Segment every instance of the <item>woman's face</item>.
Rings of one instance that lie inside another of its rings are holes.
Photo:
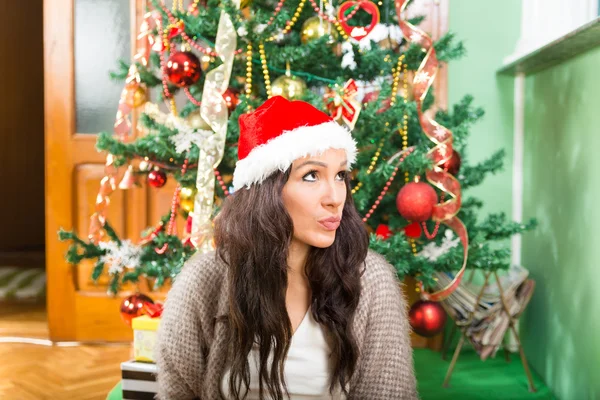
[[[282,196],[284,205],[292,219],[294,228],[293,241],[320,248],[325,248],[331,246],[335,239],[336,231],[339,226],[346,197],[345,175],[348,168],[345,149],[330,149],[318,156],[311,156],[298,159],[293,162],[288,180],[284,186]]]

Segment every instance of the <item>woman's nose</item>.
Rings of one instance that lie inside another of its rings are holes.
[[[324,206],[338,207],[342,204],[345,199],[346,190],[345,186],[336,181],[326,183],[325,194],[324,192],[323,201]]]

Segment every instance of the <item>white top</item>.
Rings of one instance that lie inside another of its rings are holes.
[[[330,360],[329,356],[331,352],[325,337],[324,329],[314,319],[309,309],[291,339],[290,347],[284,365],[284,376],[290,396],[292,400],[324,399],[339,400],[345,400],[346,396],[339,389],[339,385],[333,396],[328,392],[332,373],[333,364]],[[256,343],[249,354],[249,365],[251,378],[247,400],[259,400],[258,391],[259,349]],[[225,399],[229,399],[229,369],[227,369],[221,382],[221,391]]]

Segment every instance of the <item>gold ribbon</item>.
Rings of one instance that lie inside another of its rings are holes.
[[[466,228],[457,216],[461,205],[461,189],[460,184],[456,178],[444,170],[441,165],[452,156],[452,132],[438,123],[423,112],[422,106],[427,93],[434,81],[438,70],[438,62],[432,38],[423,31],[402,19],[402,13],[408,4],[408,0],[396,0],[395,5],[400,27],[404,36],[408,41],[419,45],[426,51],[426,55],[419,67],[413,81],[413,91],[417,106],[419,120],[424,133],[435,145],[428,153],[434,164],[433,169],[427,172],[426,177],[429,182],[447,195],[448,200],[435,205],[432,220],[443,223],[455,232],[460,239],[463,246],[464,254],[462,267],[449,285],[433,293],[429,293],[424,290],[422,282],[418,282],[422,299],[434,301],[441,301],[448,297],[458,286],[465,272],[468,255],[468,236]]]
[[[208,252],[214,248],[213,239],[213,227],[211,218],[213,210],[215,178],[214,170],[220,163],[224,154],[228,117],[228,108],[222,95],[228,87],[237,43],[237,36],[231,18],[225,11],[221,11],[215,46],[216,52],[222,60],[222,64],[207,73],[205,81],[200,109],[201,116],[211,127],[214,133],[205,140],[200,148],[196,185],[197,190],[192,213],[192,230],[190,239],[193,245],[201,252]],[[234,0],[235,7],[239,9],[239,0]]]

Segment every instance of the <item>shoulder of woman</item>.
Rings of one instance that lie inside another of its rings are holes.
[[[384,256],[370,249],[369,249],[363,266],[364,270],[362,277],[363,285],[375,288],[382,287],[391,282],[395,284],[399,282],[395,268],[386,260]]]
[[[210,293],[214,295],[213,291],[221,287],[223,279],[226,275],[226,266],[218,257],[215,251],[205,253],[198,252],[188,259],[180,272],[176,277],[173,284],[172,291],[182,291],[190,293],[196,293],[196,296],[201,297]]]

